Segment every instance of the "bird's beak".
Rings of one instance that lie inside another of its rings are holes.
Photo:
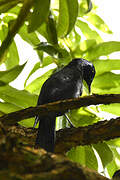
[[[88,85],[89,95],[91,92],[91,85]]]

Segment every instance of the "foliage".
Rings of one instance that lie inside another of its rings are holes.
[[[26,78],[24,85],[24,89],[20,90],[13,88],[10,84],[13,80],[17,78],[20,73],[26,68],[26,64],[20,65],[21,62],[15,41],[13,40],[4,58],[4,63],[6,67],[6,71],[0,71],[0,115],[31,106],[35,106],[40,89],[45,80],[52,74],[54,68],[52,66],[40,76],[35,78],[31,83],[30,81],[31,77],[39,70],[42,70],[49,65],[56,64],[57,69],[68,63],[72,58],[79,57],[86,58],[94,63],[96,70],[96,76],[92,85],[92,93],[97,93],[101,94],[108,93],[120,93],[120,75],[113,72],[113,70],[119,70],[120,63],[120,59],[110,59],[109,55],[120,50],[120,42],[112,41],[104,42],[101,36],[101,32],[111,34],[112,32],[101,17],[96,14],[96,6],[89,0],[81,0],[80,2],[77,0],[52,0],[50,3],[50,0],[34,0],[33,6],[21,28],[18,32],[18,35],[25,41],[33,47],[39,57],[39,62],[35,63],[33,59],[31,63],[35,65],[34,66],[29,74],[25,74]],[[110,176],[119,166],[118,162],[115,157],[120,158],[120,157],[115,148],[120,146],[120,140],[118,139],[108,143],[101,143],[92,146],[78,147],[67,153],[68,157],[75,161],[94,169],[98,170],[98,162],[95,151],[97,152],[101,160],[104,172],[106,167]],[[83,108],[73,111],[68,114],[76,126],[83,126],[94,123],[101,119],[100,113],[103,111],[111,113],[115,115],[120,115],[119,110],[119,104],[111,104],[106,106],[102,105],[96,107],[94,106]],[[23,1],[21,0],[0,0],[0,43],[4,42],[8,32],[11,27],[12,23],[16,20],[21,8]],[[31,121],[30,119],[26,122],[22,122],[23,125],[31,126]],[[57,127],[62,128],[64,123],[58,123]],[[29,63],[29,58],[25,63]],[[64,122],[64,118],[60,118]]]

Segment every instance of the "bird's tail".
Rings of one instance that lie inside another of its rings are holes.
[[[56,117],[54,116],[43,116],[45,117],[40,117],[39,120],[39,124],[37,136],[35,144],[35,147],[39,147],[43,148],[47,151],[50,152],[54,152],[55,136],[55,125]]]

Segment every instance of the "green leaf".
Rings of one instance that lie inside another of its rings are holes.
[[[32,74],[37,70],[40,68],[40,62],[39,62],[35,64],[32,70],[29,74],[25,81],[24,86],[25,88],[27,81]]]
[[[96,40],[94,39],[90,39],[86,40],[80,43],[80,50],[82,51],[86,51],[92,47],[96,45]]]
[[[35,32],[29,33],[27,31],[27,27],[28,27],[25,23],[20,29],[19,34],[23,40],[32,45],[33,46],[34,46],[40,42],[39,38],[38,37]]]
[[[49,36],[47,30],[47,23],[45,21],[37,30],[38,34],[39,32],[49,43]]]
[[[26,108],[30,106],[35,106],[37,103],[37,99],[38,97],[36,95],[32,94],[25,90],[18,90],[8,85],[4,85],[6,86],[0,86],[0,98],[4,100],[6,102],[11,103],[22,108]]]
[[[110,177],[112,177],[115,171],[119,169],[120,160],[120,156],[116,149],[116,148],[111,147],[112,150],[114,155],[114,158],[112,162],[108,164],[107,168],[108,174],[109,172]]]
[[[69,15],[67,3],[67,0],[59,0],[59,15],[58,20],[57,31],[58,37],[63,37],[67,34],[69,25]]]
[[[26,90],[32,93],[34,93],[39,94],[40,92],[40,90],[43,84],[49,77],[52,73],[53,71],[53,69],[50,70],[46,73],[33,81],[27,86],[25,88]]]
[[[17,77],[21,72],[25,66],[26,62],[25,64],[21,65],[22,66],[18,65],[11,69],[4,71],[0,71],[0,81],[5,82],[3,83],[8,83],[12,81],[17,78]]]
[[[99,44],[95,46],[90,50],[89,49],[87,57],[89,57],[89,59],[93,59],[93,60],[101,56],[106,56],[114,52],[120,51],[120,42],[114,41],[107,41],[109,42],[104,42]]]
[[[67,33],[68,35],[73,28],[75,24],[78,14],[78,0],[67,0],[68,9],[69,17],[69,25]]]
[[[19,3],[23,1],[19,0],[11,0],[13,1],[9,0],[0,0],[0,13],[3,13],[8,11],[8,10],[12,8]]]
[[[73,161],[78,162],[84,166],[89,167],[91,169],[97,170],[98,169],[98,165],[96,157],[92,148],[93,147],[87,146],[83,146],[85,147],[80,146],[79,147],[73,148],[67,153],[67,156]]]
[[[113,154],[111,150],[107,144],[105,143],[97,143],[99,144],[94,144],[93,146],[99,155],[102,163],[104,169],[113,159]]]
[[[10,69],[19,64],[19,57],[17,47],[14,41],[13,41],[9,48],[9,50],[7,54],[7,60],[5,62],[6,68],[9,69]]]
[[[59,0],[59,13],[58,22],[57,29],[58,37],[63,37],[65,36],[71,31],[75,24],[78,13],[78,1],[76,0]]]
[[[114,148],[119,147],[120,147],[120,138],[115,138],[117,139],[112,139],[108,141],[107,140],[107,144],[111,146],[112,147],[116,147]]]
[[[47,19],[49,13],[50,1],[51,0],[43,0],[45,1],[41,0],[35,0],[34,3],[34,7],[33,12],[31,16],[29,21],[28,32],[32,32],[34,31],[44,23]]]
[[[108,89],[119,87],[120,85],[120,75],[119,74],[115,74],[111,72],[107,72],[105,73],[100,75],[96,77],[95,78],[92,85],[93,88],[105,89],[110,90]]]
[[[45,67],[54,62],[52,57],[48,56],[44,58],[43,57],[43,61],[41,65],[42,68]]]
[[[92,61],[95,67],[96,72],[96,76],[97,76],[106,72],[108,72],[112,70],[120,70],[120,60],[118,59],[107,59],[105,60],[96,60]]]
[[[57,32],[54,19],[51,13],[48,17],[47,26],[47,30],[49,41],[48,42],[54,45],[54,44],[58,44],[57,33]]]
[[[48,42],[41,42],[40,45],[39,43],[35,49],[43,51],[47,53],[52,56],[56,56],[58,53],[57,49],[55,48],[57,47],[51,46],[53,45],[46,43]]]
[[[68,116],[70,116],[70,118],[75,126],[79,127],[80,126],[86,126],[97,122],[99,119],[95,114],[96,113],[94,113],[86,108],[81,108],[77,110],[73,110],[68,113]]]
[[[101,17],[96,14],[92,13],[90,13],[89,16],[86,16],[86,19],[97,28],[105,33],[107,33],[111,34],[113,32],[111,31],[110,31],[108,26],[107,25],[103,20]]]
[[[90,39],[96,39],[97,42],[102,42],[102,38],[100,36],[96,31],[91,29],[87,23],[82,21],[83,20],[77,20],[76,25],[79,27],[83,34],[87,39],[87,40]]]
[[[45,52],[54,58],[63,59],[61,58],[65,59],[63,58],[68,58],[69,60],[70,56],[70,55],[67,50],[59,47],[59,45],[54,45],[54,46],[46,42],[43,42],[38,45],[37,46],[35,49],[40,50]]]
[[[116,103],[115,104],[103,105],[98,106],[100,107],[102,111],[108,112],[117,116],[120,116],[120,104]]]
[[[1,111],[6,114],[10,113],[11,112],[17,111],[22,109],[22,108],[13,104],[6,102],[0,102],[0,111]]]
[[[91,11],[92,9],[92,1],[91,0],[87,0],[88,8],[88,9],[87,13]]]

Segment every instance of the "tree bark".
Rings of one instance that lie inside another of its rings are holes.
[[[43,180],[69,180],[67,179],[74,180],[107,180],[107,179],[96,172],[85,167],[83,167],[76,163],[69,161],[64,155],[60,155],[49,153],[41,149],[42,150],[37,150],[32,148],[28,146],[24,147],[19,140],[19,137],[12,133],[7,133],[2,124],[0,124],[0,138],[1,136],[0,143],[0,179],[11,179],[11,180],[15,179],[24,180],[22,179],[29,180],[34,180],[38,179]]]

